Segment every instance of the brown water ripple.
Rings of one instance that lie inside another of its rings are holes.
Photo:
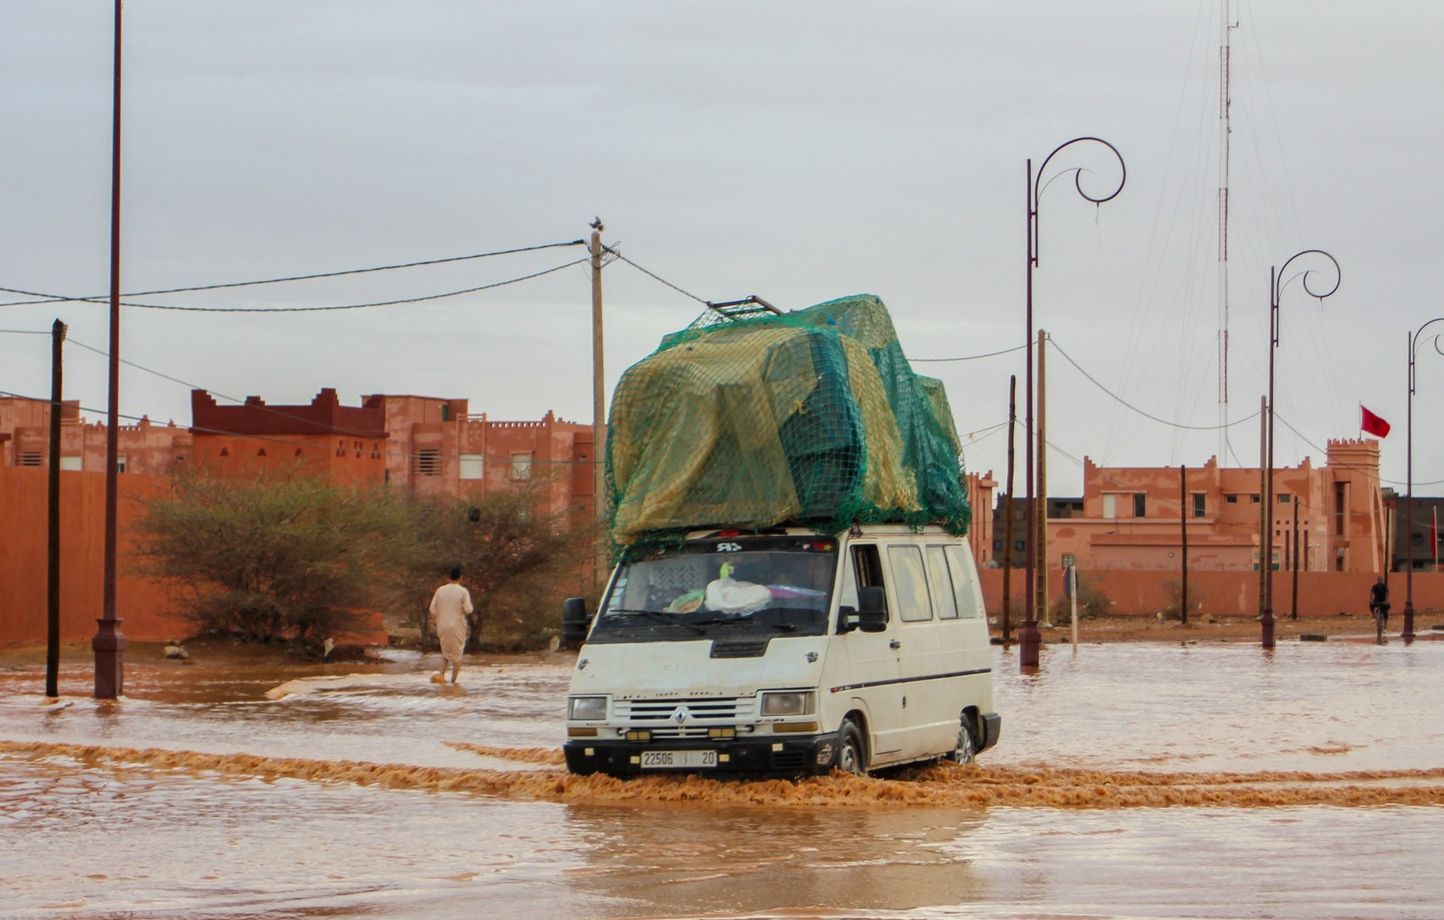
[[[1347,772],[1169,773],[1075,769],[942,765],[902,772],[890,778],[832,775],[795,780],[726,781],[697,775],[655,775],[624,780],[603,776],[575,776],[559,770],[496,771],[139,748],[113,747],[67,743],[0,741],[0,753],[38,758],[66,757],[93,768],[123,769],[134,766],[273,781],[280,778],[571,803],[684,803],[797,807],[1027,807],[1105,809],[1179,806],[1247,808],[1304,805],[1353,807],[1387,805],[1444,806],[1444,768]],[[519,749],[529,763],[545,749]],[[490,757],[506,749],[481,748]]]

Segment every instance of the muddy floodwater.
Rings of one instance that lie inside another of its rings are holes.
[[[44,703],[42,661],[0,670],[0,917],[317,917],[662,918],[1201,917],[1359,918],[1444,917],[1444,642],[1333,641],[1279,646],[1130,644],[1045,648],[1040,673],[1020,676],[1015,652],[994,649],[1003,740],[974,767],[932,766],[877,777],[748,782],[654,776],[628,782],[567,775],[558,757],[571,656],[468,662],[459,688],[429,683],[426,659],[405,653],[362,664],[301,665],[213,646],[185,664],[131,651],[123,702],[94,702],[85,657],[64,661],[60,703]]]

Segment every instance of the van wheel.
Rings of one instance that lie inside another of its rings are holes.
[[[839,734],[839,748],[835,766],[838,770],[860,776],[866,775],[866,753],[862,734],[856,723],[850,718],[843,721]]]
[[[974,761],[976,751],[970,717],[964,713],[960,719],[959,730],[955,748],[947,759],[957,764],[968,764]]]

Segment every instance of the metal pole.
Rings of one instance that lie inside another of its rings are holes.
[[[1289,618],[1295,621],[1298,617],[1298,584],[1299,562],[1299,504],[1296,495],[1294,503],[1294,514],[1292,538],[1292,588],[1291,607]]]
[[[1016,375],[1010,375],[1008,426],[1008,441],[1006,483],[1006,498],[1003,545],[1003,569],[1002,582],[1003,588],[1001,633],[1005,647],[1011,637],[1011,586],[1013,527],[1015,450],[1014,441],[1016,422]]]
[[[45,697],[58,698],[58,676],[60,645],[60,475],[62,384],[62,366],[63,344],[68,328],[58,317],[52,325],[52,380],[49,427],[47,579],[47,641]]]
[[[1189,607],[1188,598],[1188,554],[1187,525],[1188,509],[1187,505],[1186,466],[1180,464],[1180,500],[1181,546],[1181,588],[1180,605],[1181,623],[1186,626],[1188,619],[1188,611]]]
[[[1046,389],[1046,332],[1039,328],[1037,335],[1037,367],[1038,389],[1037,422],[1038,430],[1037,455],[1037,479],[1038,513],[1036,523],[1037,554],[1035,558],[1036,568],[1035,601],[1037,608],[1035,618],[1042,628],[1051,628],[1047,567],[1048,550],[1047,527],[1048,513],[1046,413],[1047,400]]]
[[[1444,321],[1444,317],[1436,317],[1426,322],[1409,335],[1408,385],[1406,419],[1407,486],[1406,497],[1405,527],[1407,560],[1406,567],[1406,599],[1404,609],[1404,631],[1401,637],[1408,640],[1414,639],[1414,610],[1412,586],[1413,560],[1413,537],[1414,516],[1412,486],[1412,401],[1416,389],[1417,351],[1421,336],[1430,325]],[[1437,335],[1435,341],[1435,351],[1440,352]]]
[[[1270,299],[1270,339],[1268,373],[1268,457],[1263,516],[1263,526],[1267,533],[1268,548],[1265,571],[1264,610],[1261,619],[1263,648],[1271,648],[1275,646],[1273,606],[1272,552],[1273,548],[1274,482],[1274,427],[1275,409],[1274,374],[1275,356],[1280,338],[1279,308],[1282,290],[1292,279],[1286,272],[1295,259],[1315,255],[1324,257],[1332,264],[1335,282],[1329,290],[1321,293],[1313,291],[1309,286],[1310,269],[1302,272],[1304,292],[1321,300],[1333,294],[1341,282],[1341,273],[1337,261],[1324,250],[1310,249],[1294,253],[1277,271],[1271,266]]]
[[[1261,623],[1266,605],[1265,598],[1265,583],[1264,536],[1267,526],[1267,507],[1262,501],[1267,473],[1268,429],[1268,398],[1265,394],[1260,401],[1260,453],[1259,480],[1260,498],[1258,551],[1259,562],[1258,593],[1258,618]]]
[[[1270,341],[1268,367],[1267,463],[1264,487],[1262,517],[1264,532],[1260,537],[1267,540],[1263,562],[1264,568],[1264,608],[1261,620],[1261,646],[1272,649],[1275,645],[1275,622],[1273,614],[1273,581],[1272,577],[1273,529],[1274,444],[1275,356],[1279,339],[1277,283],[1277,273],[1271,266]]]
[[[105,525],[102,616],[97,619],[97,631],[92,641],[95,663],[94,696],[99,699],[115,699],[123,694],[123,665],[126,640],[120,628],[121,620],[116,615],[117,523],[118,514],[117,480],[119,415],[118,405],[120,346],[120,280],[121,198],[122,0],[114,0],[114,74],[112,144],[109,329],[109,361],[105,496]]]
[[[1096,197],[1084,190],[1082,183],[1082,168],[1073,168],[1075,190],[1087,201],[1099,205],[1119,195],[1126,181],[1126,165],[1114,145],[1097,137],[1085,136],[1074,138],[1059,145],[1044,159],[1035,176],[1030,158],[1026,162],[1027,229],[1026,294],[1025,306],[1026,334],[1025,465],[1026,480],[1031,494],[1035,482],[1033,460],[1033,272],[1038,263],[1039,235],[1039,200],[1041,191],[1037,181],[1043,177],[1051,160],[1061,151],[1075,144],[1095,143],[1104,147],[1120,162],[1120,184],[1106,196]],[[1034,574],[1038,548],[1036,542],[1037,503],[1047,497],[1029,494],[1027,504],[1027,570],[1025,602],[1027,618],[1020,633],[1020,668],[1035,668],[1038,664],[1040,638],[1035,617]],[[1043,512],[1046,523],[1046,508]]]
[[[1026,161],[1027,175],[1027,249],[1025,329],[1026,352],[1025,403],[1025,481],[1027,490],[1025,509],[1026,554],[1025,559],[1025,618],[1020,631],[1020,668],[1038,667],[1039,659],[1040,636],[1034,616],[1035,516],[1034,499],[1033,414],[1033,270],[1036,263],[1035,244],[1036,213],[1032,162],[1030,158]]]

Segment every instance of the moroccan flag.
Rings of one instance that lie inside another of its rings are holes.
[[[1361,405],[1362,418],[1360,427],[1363,432],[1383,438],[1389,434],[1391,427],[1388,422]]]

